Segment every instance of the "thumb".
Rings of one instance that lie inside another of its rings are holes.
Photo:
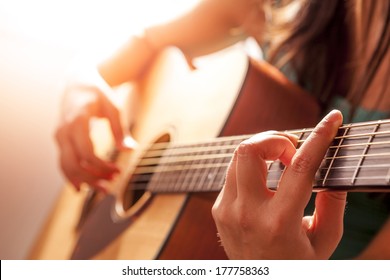
[[[310,230],[312,231],[312,244],[320,257],[329,258],[336,248],[341,239],[343,232],[344,211],[345,210],[347,192],[321,192],[317,194],[315,211],[313,219],[313,223]]]

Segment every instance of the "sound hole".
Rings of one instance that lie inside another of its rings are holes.
[[[144,194],[147,190],[148,185],[154,173],[154,169],[158,166],[161,155],[165,149],[167,145],[164,145],[170,142],[170,134],[165,134],[158,138],[143,154],[138,163],[138,164],[129,180],[124,192],[123,201],[123,208],[125,211],[131,208]]]

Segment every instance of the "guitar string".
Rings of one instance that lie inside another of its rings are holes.
[[[378,169],[379,168],[390,168],[390,164],[383,164],[379,165],[373,165],[363,166],[361,167],[362,171],[372,168]],[[358,176],[358,180],[362,180],[383,179],[387,179],[387,174],[386,176],[382,176],[380,177],[376,175],[371,175],[373,176],[359,177]],[[136,180],[140,180],[140,176],[142,181],[147,181],[149,180],[144,178],[151,178],[153,175],[153,173],[143,173],[141,174],[137,174],[136,179]],[[331,181],[344,181],[348,179],[350,181],[351,177],[344,177],[342,178],[327,178]],[[332,168],[333,170],[342,169],[354,169],[357,167],[355,166],[344,166],[340,167],[336,167]],[[275,175],[281,175],[284,170],[285,169],[277,169],[279,170],[274,170],[274,174],[279,173]],[[324,179],[323,177],[319,176],[313,179],[315,179],[315,181],[323,181]],[[208,168],[214,168],[227,167],[227,163],[225,166],[220,165],[214,166],[213,167],[209,166]],[[278,182],[280,178],[272,180],[273,179],[268,179],[267,182],[269,183],[275,181],[273,182]],[[170,174],[165,171],[166,176],[171,176],[171,177],[175,174]],[[218,171],[218,174],[225,174],[225,171]],[[268,175],[272,176],[272,172],[268,172]],[[198,175],[190,174],[191,175],[196,177]],[[326,167],[322,168],[318,170],[325,169],[326,169]],[[177,170],[175,171],[179,171],[181,170]]]
[[[219,143],[223,145],[217,146],[210,146],[202,147],[200,143],[197,144],[197,147],[193,145],[185,144],[187,145],[177,145],[171,146],[170,142],[159,143],[150,145],[145,148],[147,154],[152,154],[152,156],[157,155],[161,155],[168,150],[173,155],[184,153],[189,153],[203,151],[211,151],[221,149],[235,149],[240,143],[234,144],[230,144],[224,145],[223,141],[224,142],[233,141],[231,140],[220,140],[217,142],[205,142],[205,144]],[[354,140],[358,140],[363,137],[378,136],[390,136],[390,131],[382,131],[376,132],[363,133],[352,135],[347,135],[333,138],[335,140],[347,139]],[[301,140],[297,140],[297,144],[302,144],[307,140],[305,139]],[[336,148],[339,146],[330,146],[330,149]],[[238,140],[245,140],[249,138],[239,138]],[[366,145],[369,143],[360,143],[360,145]],[[153,145],[159,145],[158,149]],[[353,145],[359,145],[358,143]]]
[[[165,160],[164,160],[163,164],[184,162],[209,159],[223,158],[227,157],[231,158],[233,151],[226,153],[205,154],[197,155],[187,155],[192,152],[185,152],[176,154],[172,154],[164,155],[164,151],[160,155],[156,155],[153,157],[147,157],[140,160],[138,166],[147,166],[161,163],[160,162],[163,155]],[[343,149],[343,152],[353,151],[355,149],[347,149],[350,148],[356,148],[372,146],[377,146],[390,144],[390,141],[382,141],[380,142],[361,143],[351,144],[345,144],[338,146],[330,146],[329,151],[336,149]],[[211,151],[232,150],[231,145],[229,148],[225,148],[225,146],[213,146],[214,149],[209,149],[205,151]],[[204,150],[196,150],[198,153],[199,151],[204,152]],[[332,157],[331,158],[337,159],[340,157]],[[170,157],[174,157],[171,160]]]
[[[223,150],[232,150],[232,153],[238,146],[238,144],[231,144],[223,145],[216,146],[196,147],[192,147],[186,148],[188,147],[179,148],[175,147],[163,150],[158,150],[146,151],[144,158],[146,159],[153,158],[157,158],[163,156],[163,155],[168,157],[171,156],[179,156],[185,154],[204,152],[218,151]],[[364,146],[381,145],[390,144],[390,141],[380,141],[382,142],[359,143],[352,144],[334,145],[329,147],[329,150],[340,148],[357,147]],[[304,143],[306,140],[298,140],[298,144]],[[166,151],[168,151],[170,155],[165,155]]]
[[[149,158],[161,156],[165,153],[170,152],[170,155],[179,155],[185,153],[195,153],[201,151],[210,151],[231,149],[235,149],[238,145],[231,144],[223,145],[221,140],[215,143],[221,143],[222,145],[218,146],[195,147],[191,146],[175,146],[171,147],[169,142],[164,143],[165,150],[161,148],[157,149],[145,149],[146,151],[145,158]],[[356,135],[347,135],[340,137],[334,137],[335,140],[355,137],[356,138],[371,136],[380,136],[389,135],[390,131],[379,131],[381,132],[354,134]],[[330,146],[329,149],[343,148],[345,147],[362,146],[373,145],[388,144],[390,141],[380,141],[382,142],[364,143],[360,143],[344,145],[339,145],[341,146],[336,145]],[[307,140],[298,140],[298,144],[304,143]],[[152,156],[148,156],[148,154],[153,154]],[[162,144],[161,142],[156,144]],[[211,143],[210,141],[206,143]]]
[[[390,124],[390,119],[385,120],[377,121],[359,123],[355,123],[343,125],[337,130],[347,129],[352,130],[356,128],[369,127],[367,128],[373,127],[377,125],[383,125]],[[248,134],[244,135],[224,136],[211,139],[206,142],[217,142],[224,139],[228,140],[232,140],[244,138],[248,138],[255,135],[256,134]],[[315,129],[313,128],[303,128],[305,129],[288,130],[284,131],[285,133],[298,134],[306,133],[310,133]],[[163,145],[168,142],[160,142],[158,143],[151,144],[154,145],[159,146],[159,143]],[[343,136],[336,136],[335,139],[339,139]],[[192,144],[190,143],[186,143],[190,145]]]
[[[184,168],[178,165],[176,166],[171,166],[162,170],[158,170],[158,167],[150,167],[136,168],[133,174],[138,176],[143,175],[155,173],[166,173],[178,171],[187,171],[203,169],[216,168],[227,168],[229,165],[229,163],[211,163],[209,164],[200,164],[196,166],[189,168]],[[317,171],[329,170],[334,171],[346,169],[356,169],[356,165],[351,165],[349,166],[337,166],[329,168],[325,167],[320,167]],[[361,168],[365,168],[369,169],[376,168],[390,168],[390,164],[377,164],[373,165],[362,165]],[[283,169],[272,169],[268,170],[268,174],[276,173],[284,170],[284,166]],[[274,161],[277,162],[279,161]]]
[[[372,188],[374,189],[379,186],[373,184],[372,182],[373,180],[384,181],[386,180],[386,176],[366,176],[364,177],[359,178],[359,181],[369,181],[369,183],[365,183],[363,184],[367,184],[368,187],[370,183],[372,184]],[[337,181],[342,182],[346,182],[345,184],[341,185],[341,187],[346,186],[360,186],[355,183],[351,185],[351,178],[349,177],[345,177],[341,178],[330,178],[329,181],[333,181],[333,182],[337,183]],[[149,184],[149,181],[131,181],[130,180],[129,185],[145,185],[145,186]],[[315,179],[313,185],[313,187],[325,187],[321,184],[322,180],[323,179]],[[269,179],[266,183],[267,185],[271,185],[280,181],[279,179]],[[164,186],[164,183],[160,183],[158,188],[163,188],[167,189],[167,186]],[[130,189],[135,190],[143,190],[143,188],[139,187],[133,187]],[[168,189],[173,189],[172,186],[168,185]],[[184,184],[181,184],[181,187],[177,189],[183,188]],[[152,187],[147,189],[156,189],[156,187]],[[216,188],[215,184],[210,189]],[[333,186],[327,185],[324,186],[327,187],[331,187]],[[383,186],[387,186],[387,183],[386,185],[382,184],[380,185]],[[222,173],[220,174],[216,174],[219,175],[224,174]],[[188,183],[187,185],[193,185]],[[203,189],[205,188],[200,187]]]
[[[166,171],[166,170],[158,172],[153,172],[152,168],[150,171],[152,172],[132,173],[138,178],[142,177],[143,176],[152,176],[153,174],[160,173],[167,174],[167,176],[171,176],[173,172],[178,171],[190,171],[196,169],[196,168],[192,168],[194,169],[178,169]],[[361,169],[366,169],[362,171],[369,171],[367,170],[390,168],[390,164],[376,164],[372,165],[366,165],[361,167]],[[355,166],[342,166],[338,167],[334,167],[330,169],[333,171],[339,171],[348,173],[350,169],[354,169],[357,167]],[[285,168],[286,167],[284,167],[274,170],[270,170],[266,173],[270,176],[278,175],[284,172]],[[228,167],[228,164],[224,165],[210,165],[204,168],[210,169],[215,168],[224,168]],[[319,174],[320,173],[325,170],[329,169],[325,167],[322,167],[318,169]],[[317,177],[316,179],[320,180],[325,179],[322,177]],[[225,173],[226,171],[227,170],[222,171]]]
[[[227,168],[229,164],[227,163],[225,164],[210,164],[203,166],[200,165],[196,168],[180,168],[178,167],[167,170],[162,170],[156,171],[156,168],[152,167],[144,172],[132,173],[138,178],[142,178],[142,176],[152,176],[158,173],[168,176],[174,176],[177,172],[198,170],[201,169],[209,169],[212,174],[216,169]],[[388,169],[390,168],[390,164],[385,163],[381,164],[362,165],[360,168],[363,173],[364,171],[371,172],[368,170]],[[336,166],[331,168],[332,171],[348,173],[352,172],[351,170],[356,169],[356,165],[350,165],[348,166]],[[270,176],[281,175],[284,171],[286,167],[284,165],[280,165],[280,167],[271,169],[267,171],[267,175]],[[330,169],[326,167],[321,167],[317,170],[319,174],[325,170]],[[319,176],[315,179],[321,180],[325,178]],[[223,169],[223,173],[225,173],[227,169]],[[193,172],[189,174],[194,174]]]
[[[157,161],[155,165],[138,165],[134,171],[134,174],[141,174],[150,173],[165,172],[187,170],[191,170],[203,168],[210,168],[227,167],[229,163],[228,162],[216,163],[207,163],[202,162],[198,163],[193,163],[188,167],[184,168],[183,165],[177,164],[176,166],[175,164],[181,161],[166,161],[168,162],[163,162],[157,165]],[[376,154],[352,155],[346,155],[333,157],[333,156],[324,157],[322,161],[333,160],[331,159],[357,160],[366,158],[377,157],[385,157],[390,156],[390,153],[374,153]],[[219,154],[219,159],[227,159],[230,163],[231,154]],[[215,157],[204,157],[200,160],[209,159],[215,159]],[[268,163],[275,162],[273,161],[265,161]],[[331,167],[330,170],[336,169],[335,167]],[[185,163],[190,163],[186,159]],[[356,166],[351,166],[351,168],[356,168]],[[272,172],[272,169],[269,171]]]
[[[250,138],[256,134],[247,134],[249,135],[229,136],[219,137],[209,140],[204,141],[200,141],[196,143],[183,143],[172,148],[179,149],[183,147],[185,148],[190,147],[194,145],[198,145],[212,143],[224,142],[238,140],[244,140]],[[349,134],[341,136],[334,137],[335,140],[348,138],[355,137],[376,136],[390,133],[390,131],[380,131],[376,132],[369,132],[365,133]],[[353,128],[358,128],[376,125],[381,124],[379,125],[390,124],[390,119],[385,121],[373,123],[361,123],[352,124],[349,126],[343,126],[339,128],[339,130],[346,129],[350,129],[351,132]],[[163,150],[170,146],[170,142],[159,142],[148,145],[147,149],[151,151],[156,150]],[[285,133],[295,134],[299,135],[300,134],[309,134],[315,129],[311,128],[309,129],[295,130],[285,131]],[[306,140],[300,140],[304,142]]]
[[[193,183],[184,182],[185,184],[181,183],[179,188],[174,189],[170,183],[172,183],[171,181],[167,182],[161,182],[157,185],[149,186],[150,180],[152,176],[151,174],[147,180],[139,181],[130,181],[128,184],[132,186],[131,191],[136,190],[169,191],[189,191],[189,187],[192,190],[198,189],[199,190],[206,190],[203,186],[195,188]],[[387,176],[367,176],[363,177],[359,177],[358,180],[365,186],[369,189],[375,190],[378,189],[378,185],[369,185],[373,180],[377,180],[382,182],[387,180]],[[341,187],[347,187],[360,186],[355,183],[351,184],[351,177],[343,177],[341,178],[330,178],[326,180],[328,181],[340,184],[340,182],[346,182]],[[325,187],[326,188],[341,188],[340,185],[336,186],[327,185],[323,186],[322,183],[323,179],[319,179],[315,178],[313,182],[313,188],[317,189]],[[212,191],[215,190],[220,190],[222,187],[222,182],[212,182],[212,185],[207,190]],[[268,188],[273,188],[281,179],[267,179],[266,184]],[[224,172],[220,172],[214,175],[216,177],[224,176]],[[388,185],[380,184],[380,186],[386,186]],[[365,183],[368,181],[370,183]]]
[[[129,183],[133,185],[132,190],[143,190],[147,189],[153,174],[147,173],[141,176],[137,175],[134,180],[130,180]],[[352,177],[340,177],[336,178],[327,178],[327,182],[339,183],[346,182],[343,186],[354,186],[357,184],[350,184]],[[379,176],[371,175],[373,176],[358,177],[359,182],[366,181],[379,180],[387,182],[387,176]],[[278,177],[277,179],[267,178],[267,184],[269,185],[276,184],[280,181],[280,177],[284,169],[275,170],[275,172]],[[152,189],[167,189],[168,186],[168,191],[172,191],[173,189],[171,185],[166,186],[163,181],[160,181],[157,188],[155,185]],[[194,179],[199,178],[198,174],[192,173],[189,174],[186,174],[186,180],[190,179],[192,183]],[[382,164],[381,166],[375,165],[369,166],[365,166],[364,169],[371,168],[390,168],[390,165]],[[218,173],[213,173],[214,177],[218,177],[225,178],[225,170],[218,170]],[[166,174],[165,179],[167,180],[174,178],[178,178],[172,174]],[[313,179],[316,182],[323,182],[324,178],[320,176]],[[357,166],[344,167],[336,167],[332,169],[344,169],[351,168],[355,169]],[[186,184],[184,186],[182,181],[180,184],[179,190],[186,188]],[[190,184],[193,190],[197,187],[193,184]],[[214,191],[215,187],[213,184],[210,189]],[[134,187],[134,185],[140,185],[144,187]],[[370,187],[370,189],[376,189],[376,187]],[[173,180],[177,184],[178,180]],[[318,183],[318,186],[324,187]],[[329,187],[329,184],[324,186]],[[217,186],[221,185],[220,182]],[[272,175],[269,172],[268,175]],[[383,186],[385,184],[380,184]]]

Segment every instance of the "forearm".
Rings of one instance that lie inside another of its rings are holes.
[[[186,57],[191,58],[213,52],[226,47],[236,42],[245,37],[245,33],[240,26],[245,19],[245,16],[251,8],[251,0],[208,0],[206,1],[201,1],[195,8],[175,19],[164,24],[151,27],[145,30],[143,34],[132,38],[108,59],[99,65],[99,72],[109,85],[114,86],[127,81],[135,80],[141,76],[153,60],[158,53],[166,47],[171,46],[177,47],[183,52]]]
[[[131,37],[127,42],[110,57],[98,65],[98,71],[105,81],[111,86],[116,86],[128,81],[132,81],[139,78],[159,51],[157,48],[152,45],[144,35]]]

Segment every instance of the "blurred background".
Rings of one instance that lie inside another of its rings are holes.
[[[175,0],[102,0],[98,1],[84,0],[0,0],[0,184],[0,259],[26,259],[64,184],[64,180],[58,168],[56,147],[53,136],[57,122],[64,78],[68,64],[77,54],[94,52],[105,54],[133,34],[148,25],[164,21],[190,7],[196,0],[187,1]]]

